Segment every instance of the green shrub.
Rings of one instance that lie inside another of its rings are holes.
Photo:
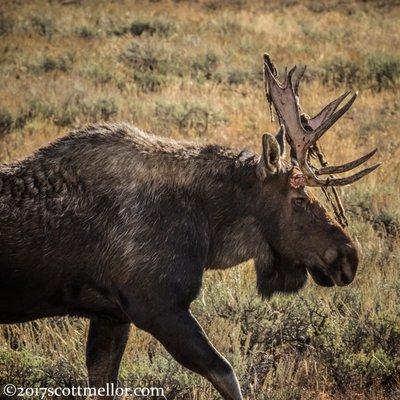
[[[399,219],[395,216],[386,211],[382,211],[372,219],[373,226],[376,230],[380,230],[384,232],[385,236],[389,236],[395,238],[400,236],[400,223]]]
[[[33,69],[36,73],[45,72],[45,73],[58,70],[59,71],[66,72],[71,71],[74,58],[71,53],[66,56],[60,56],[56,57],[48,55],[44,56],[36,66],[33,66]]]
[[[140,90],[144,92],[154,92],[158,90],[165,85],[166,81],[166,76],[151,71],[139,72],[134,72],[134,80]]]
[[[0,138],[1,138],[7,134],[12,130],[13,124],[13,118],[11,114],[8,110],[4,109],[0,109]]]
[[[337,86],[345,85],[354,86],[366,86],[379,91],[385,89],[394,88],[400,76],[400,58],[396,56],[385,54],[373,54],[366,56],[362,62],[356,62],[340,58],[336,58],[333,60],[326,62],[323,66],[320,74],[324,83],[329,84],[331,83]]]
[[[125,51],[121,54],[120,59],[130,66],[136,71],[149,71],[167,72],[167,63],[165,59],[162,59],[162,57],[156,49],[137,42],[132,42]]]
[[[51,19],[48,18],[43,16],[36,16],[32,17],[31,22],[32,26],[36,32],[36,33],[49,39],[51,39],[54,32],[54,28]]]
[[[150,42],[151,43],[134,41],[126,49],[119,57],[122,62],[133,70],[135,74],[139,72],[152,72],[163,75],[172,76],[170,75],[183,76],[188,75],[190,68],[190,64],[186,65],[184,60],[178,55],[171,53],[162,46],[156,43]]]
[[[307,4],[307,8],[311,11],[318,14],[326,12],[332,7],[322,2],[312,0]]]
[[[243,29],[242,25],[238,19],[233,19],[223,14],[220,18],[213,20],[209,26],[212,29],[220,36],[233,36],[239,34]]]
[[[97,33],[96,30],[89,26],[82,26],[76,30],[77,35],[82,38],[86,39],[90,39],[96,36]]]
[[[225,69],[219,69],[213,76],[214,80],[219,83],[224,83],[230,85],[249,84],[253,85],[254,84],[258,84],[263,78],[261,68],[260,70],[244,69],[232,67],[229,67]]]
[[[232,85],[248,83],[252,83],[259,82],[259,78],[255,72],[253,71],[246,70],[240,69],[232,69],[227,72],[226,81],[228,84]]]
[[[248,75],[247,71],[242,70],[238,69],[236,69],[228,72],[227,77],[227,83],[231,85],[237,84],[241,84],[245,83],[248,79],[249,75]]]
[[[94,122],[98,120],[100,113],[96,105],[96,103],[92,104],[88,103],[80,94],[76,94],[78,95],[73,96],[58,107],[54,115],[53,122],[54,120],[55,125],[64,127],[67,126],[73,126],[75,122],[78,118],[83,121],[87,121]]]
[[[90,112],[90,116],[95,120],[100,119],[106,121],[113,117],[117,115],[118,111],[118,108],[116,104],[114,99],[105,98],[101,98],[94,103],[90,108],[89,106]]]
[[[58,126],[72,126],[78,118],[82,121],[87,122],[97,122],[100,120],[106,121],[117,115],[118,109],[114,99],[105,98],[101,98],[93,102],[93,103],[85,99],[81,93],[78,93],[70,98],[54,110],[52,117],[54,124]]]
[[[4,15],[5,14],[0,13],[0,37],[10,32],[13,26],[13,21],[9,18]]]
[[[124,24],[113,24],[112,26],[107,28],[106,31],[107,35],[110,36],[122,36],[129,33],[129,26]]]
[[[201,56],[194,61],[192,63],[191,67],[192,71],[192,75],[196,77],[203,77],[206,79],[211,79],[211,78],[215,72],[219,62],[218,58],[216,54],[212,52],[208,52]]]
[[[396,81],[400,76],[400,58],[392,55],[382,54],[375,54],[367,57],[367,78],[371,81],[373,86],[378,90],[386,89],[394,87]]]
[[[218,57],[212,52],[207,52],[192,59],[188,60],[185,56],[163,46],[163,45],[150,40],[145,42],[139,41],[132,41],[125,50],[120,54],[119,59],[126,65],[133,69],[136,81],[146,80],[149,78],[150,87],[152,85],[151,81],[155,81],[155,86],[159,87],[158,83],[162,84],[163,79],[161,75],[166,78],[171,76],[184,77],[189,79],[194,78],[201,82],[204,79],[212,79],[217,76],[217,68],[219,61]],[[149,72],[155,73],[153,78]]]
[[[332,83],[337,86],[347,85],[348,86],[352,86],[355,84],[359,84],[365,82],[365,73],[363,69],[362,65],[353,61],[337,58],[323,65],[322,77],[324,84]]]
[[[164,19],[154,19],[150,20],[136,20],[132,22],[130,26],[129,31],[133,36],[140,36],[145,33],[151,35],[168,36],[175,31],[175,27],[172,22]]]
[[[53,121],[55,125],[64,127],[67,126],[72,126],[78,116],[79,116],[80,112],[79,108],[76,105],[66,104],[66,106],[61,107],[61,109],[55,114],[54,119]]]
[[[34,117],[40,116],[43,118],[50,118],[55,114],[54,107],[48,103],[46,103],[40,100],[34,99],[34,100],[29,101],[27,109],[25,110],[25,114],[31,119],[36,118]]]
[[[32,120],[36,118],[47,119],[52,119],[55,114],[54,106],[44,102],[40,100],[35,99],[30,101],[23,109],[19,111],[18,115],[14,118],[13,129],[20,129],[24,128],[27,123]]]
[[[94,83],[99,84],[105,84],[111,82],[113,78],[113,75],[111,71],[104,65],[96,63],[92,63],[82,72],[91,79]]]
[[[208,10],[212,10],[213,11],[227,8],[228,7],[243,8],[246,4],[246,0],[210,0],[205,2],[204,1],[203,7]]]
[[[178,127],[181,132],[188,133],[189,131],[193,131],[200,136],[206,133],[210,126],[217,126],[225,122],[225,121],[220,112],[209,105],[184,101],[184,102],[176,104],[177,103],[157,102],[155,112],[156,117],[165,123],[169,124],[171,123]]]

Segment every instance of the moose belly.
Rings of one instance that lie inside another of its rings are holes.
[[[96,271],[86,265],[77,265],[73,268],[68,268],[64,265],[31,264],[21,265],[0,262],[0,323],[18,323],[46,317],[69,315],[88,317],[98,316],[112,320],[125,321],[126,315],[121,305],[123,301],[118,290],[109,284],[101,283],[96,277]]]
[[[49,316],[63,314],[63,307],[61,303],[56,301],[59,281],[58,277],[51,274],[44,273],[40,268],[30,264],[22,265],[16,263],[0,261],[0,323],[8,323],[23,322],[34,319]]]

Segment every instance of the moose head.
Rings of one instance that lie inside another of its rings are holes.
[[[358,96],[354,93],[342,107],[337,109],[350,92],[345,93],[330,103],[312,119],[301,110],[298,89],[304,70],[294,78],[296,67],[285,73],[283,82],[279,82],[277,71],[267,54],[264,54],[264,77],[267,100],[273,105],[281,128],[276,136],[267,133],[263,137],[263,152],[258,167],[260,197],[255,195],[255,199],[269,199],[269,201],[260,201],[257,207],[259,220],[265,216],[264,235],[272,250],[273,260],[256,260],[256,266],[259,292],[268,297],[276,291],[289,292],[296,291],[303,286],[307,278],[307,270],[317,284],[324,286],[342,286],[353,282],[359,259],[356,246],[344,229],[347,223],[342,205],[335,187],[349,185],[376,169],[380,164],[373,165],[347,177],[335,177],[334,174],[347,172],[363,164],[375,154],[376,149],[358,159],[339,166],[328,166],[323,154],[317,143],[324,133],[342,116],[347,112]],[[308,187],[320,187],[331,202],[337,219],[334,219],[312,193]],[[285,141],[290,145],[290,163],[285,160]],[[317,168],[311,164],[311,158],[317,156],[323,167]]]

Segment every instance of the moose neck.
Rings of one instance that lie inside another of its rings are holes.
[[[206,205],[206,213],[209,217],[211,242],[207,268],[212,269],[221,269],[228,268],[254,258],[259,259],[269,258],[270,248],[263,235],[259,222],[253,213],[256,206],[259,184],[256,175],[258,156],[246,152],[247,158],[243,159],[239,154],[237,160],[232,162],[231,168],[227,169],[225,173],[210,180],[207,184],[202,186],[201,191],[207,200]]]

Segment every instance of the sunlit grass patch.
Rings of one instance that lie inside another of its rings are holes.
[[[211,127],[220,125],[226,122],[224,117],[216,107],[206,103],[192,102],[185,101],[178,103],[166,101],[168,102],[157,102],[155,110],[155,118],[163,124],[167,130],[171,124],[176,126],[182,134],[187,134],[191,132],[199,136],[207,134],[208,129]]]
[[[76,32],[79,37],[86,39],[90,39],[94,38],[97,34],[96,30],[93,27],[85,25],[86,26],[82,26],[76,29]]]
[[[138,19],[132,22],[129,28],[129,32],[134,36],[140,36],[143,34],[155,35],[164,36],[168,36],[175,31],[175,26],[173,22],[168,20],[164,18],[157,18],[155,19],[147,19],[149,20],[142,19]]]
[[[45,55],[39,60],[37,64],[33,64],[28,66],[28,68],[31,72],[36,74],[45,73],[56,71],[67,72],[71,70],[74,61],[74,57],[73,53],[69,53],[65,55],[60,55],[55,57],[51,55]]]
[[[133,71],[152,71],[162,73],[173,72],[170,63],[171,61],[163,47],[155,43],[150,44],[149,42],[145,43],[135,41],[130,43],[130,44],[127,48],[120,56],[121,61],[125,62]]]
[[[0,14],[0,37],[10,32],[11,32],[13,25],[13,20],[10,18],[1,13]]]
[[[366,56],[362,62],[343,59],[336,57],[326,63],[323,67],[321,74],[323,82],[328,83],[332,83],[337,86],[345,84],[351,87],[358,86],[367,86],[379,91],[385,89],[395,88],[398,83],[400,76],[400,57],[389,54],[377,53],[373,53]]]
[[[51,39],[54,32],[54,30],[53,21],[48,17],[39,14],[32,17],[30,22],[33,29],[36,33],[47,38],[47,39]]]

